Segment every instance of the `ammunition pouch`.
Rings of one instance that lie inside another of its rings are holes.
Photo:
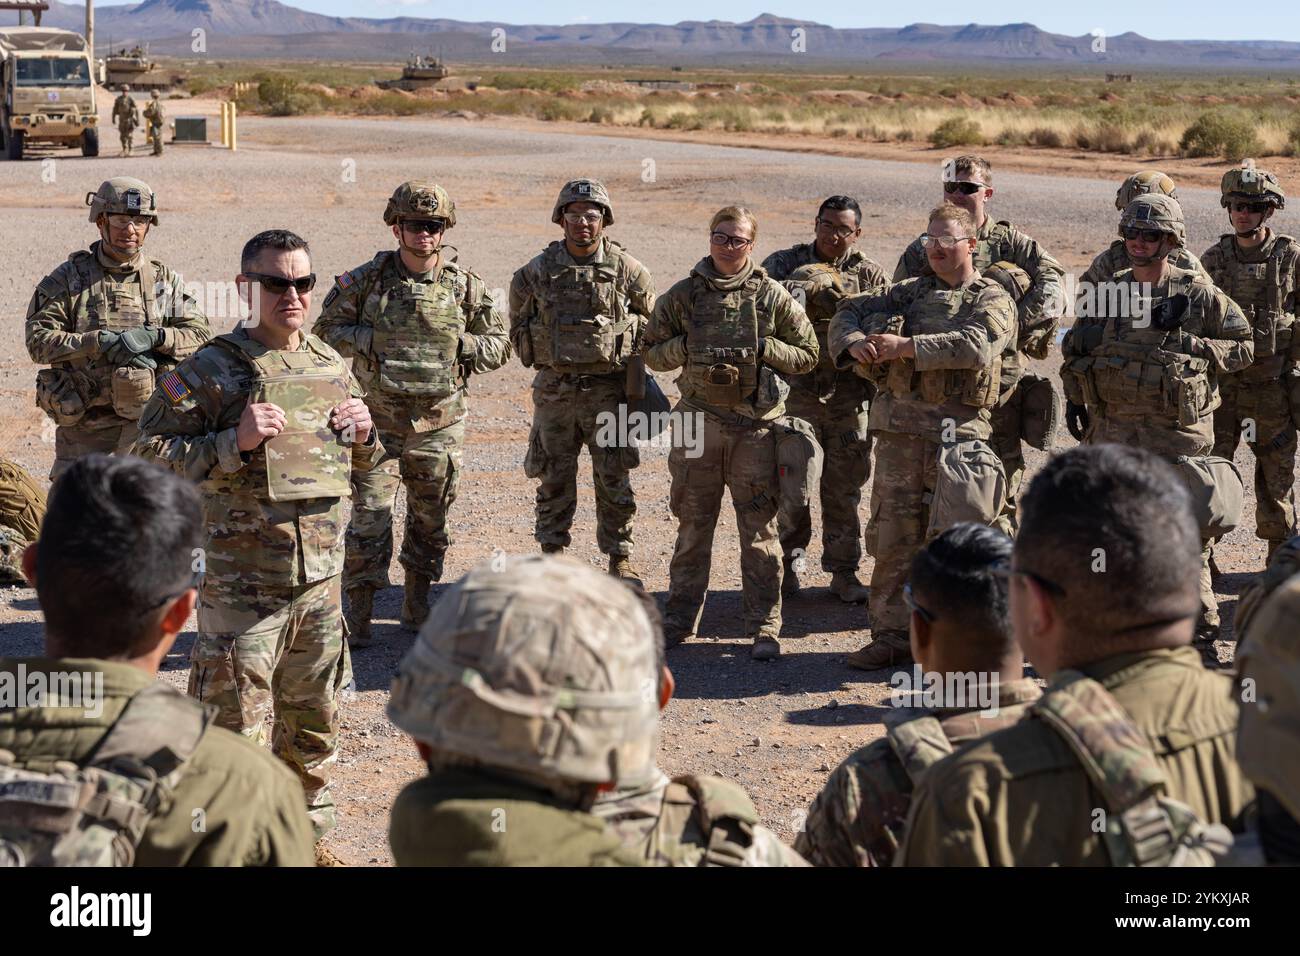
[[[730,407],[741,403],[742,397],[740,368],[729,364],[715,364],[708,367],[705,380],[705,400],[710,404]]]
[[[110,390],[112,406],[116,414],[128,420],[134,421],[138,420],[155,387],[154,370],[138,368],[131,366],[121,366],[112,371]]]
[[[1240,523],[1244,506],[1244,487],[1242,479],[1234,463],[1225,458],[1214,456],[1179,456],[1174,463],[1191,493],[1193,510],[1199,526],[1202,539],[1218,538],[1234,530]]]
[[[930,513],[926,536],[928,541],[957,523],[968,522],[990,525],[1002,511],[1007,498],[1007,481],[1002,463],[987,443],[978,438],[939,446],[935,487],[929,509]]]
[[[38,371],[36,381],[36,404],[58,426],[75,426],[84,416],[89,406],[89,397],[94,388],[94,382],[82,373],[62,368],[46,368]]]

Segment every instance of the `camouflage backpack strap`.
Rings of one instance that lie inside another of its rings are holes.
[[[1090,780],[1102,795],[1107,813],[1102,838],[1113,866],[1181,866],[1210,865],[1231,846],[1232,836],[1222,824],[1205,825],[1189,807],[1167,796],[1167,780],[1148,741],[1112,695],[1099,683],[1076,671],[1063,671],[1055,688],[1035,703],[1030,712],[1062,737],[1082,764]]]
[[[743,867],[748,852],[754,841],[754,828],[759,824],[759,817],[748,794],[738,785],[716,777],[689,775],[675,778],[670,785],[670,789],[685,789],[692,803],[691,816],[704,838],[702,866]]]
[[[927,770],[936,763],[953,752],[953,747],[938,719],[927,712],[916,716],[906,710],[886,717],[886,735],[891,747],[914,786],[918,785]]]

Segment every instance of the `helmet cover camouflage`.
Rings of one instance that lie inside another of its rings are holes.
[[[448,229],[456,225],[455,206],[445,191],[437,184],[427,181],[408,181],[398,187],[388,201],[383,216],[386,225],[393,226],[403,219],[444,219]]]
[[[575,202],[588,202],[601,206],[604,212],[603,225],[613,225],[614,219],[612,207],[608,192],[601,182],[590,179],[579,179],[566,183],[562,188],[553,209],[552,222],[560,224],[565,206]]]
[[[441,597],[397,670],[387,711],[394,724],[436,752],[529,776],[565,783],[641,783],[653,779],[657,746],[659,666],[654,628],[639,598],[622,582],[570,558],[533,555],[498,559],[479,565]]]
[[[1285,207],[1285,195],[1275,175],[1251,166],[1228,170],[1224,175],[1221,182],[1221,206],[1227,208],[1232,198],[1251,201],[1267,201],[1279,210]]]
[[[1002,260],[992,264],[980,272],[983,276],[997,281],[1011,296],[1014,301],[1018,303],[1031,286],[1032,280],[1026,271],[1010,261]]]
[[[90,207],[89,222],[96,222],[101,214],[145,215],[150,217],[154,225],[158,225],[158,212],[155,193],[145,182],[131,177],[116,177],[102,183],[96,192],[86,194],[86,204]]]
[[[1122,212],[1138,195],[1161,194],[1178,199],[1174,182],[1168,175],[1156,170],[1145,170],[1129,176],[1120,187],[1116,196],[1116,209]]]
[[[1179,203],[1171,197],[1161,194],[1149,194],[1139,196],[1126,207],[1121,216],[1118,233],[1122,236],[1125,229],[1130,226],[1161,231],[1173,235],[1181,246],[1185,232],[1185,220]]]
[[[824,263],[812,263],[798,267],[782,282],[793,295],[797,289],[802,292],[802,302],[809,317],[815,322],[829,321],[837,310],[839,302],[848,295],[838,271],[831,265]]]

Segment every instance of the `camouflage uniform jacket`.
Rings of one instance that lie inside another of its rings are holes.
[[[134,453],[167,466],[200,485],[204,494],[207,531],[205,554],[206,573],[224,581],[279,586],[304,586],[342,572],[345,523],[341,496],[281,501],[268,501],[263,488],[241,481],[240,471],[265,474],[265,446],[243,453],[236,444],[236,428],[256,381],[251,366],[233,350],[212,342],[176,369],[170,381],[164,378],[143,412]],[[352,398],[365,394],[335,351],[312,335],[301,334],[299,351],[310,350],[323,357],[332,357],[346,374]],[[369,470],[383,453],[374,428],[365,444],[352,446],[352,469]],[[231,335],[251,342],[246,331],[240,328]]]
[[[466,372],[483,374],[501,367],[509,359],[510,349],[505,324],[490,293],[479,276],[452,260],[443,260],[437,269],[421,275],[410,271],[395,251],[381,251],[370,261],[339,276],[323,303],[322,312],[312,331],[345,357],[353,358],[353,370],[372,403],[409,405],[415,413],[428,413],[434,406],[441,411],[440,424],[451,424],[465,415]],[[437,400],[412,398],[406,400],[378,390],[379,364],[373,348],[375,324],[391,293],[412,282],[424,284],[439,282],[449,274],[454,285],[454,297],[460,306],[459,361],[462,383],[452,394]]]
[[[547,790],[483,771],[455,768],[439,770],[411,783],[398,794],[390,814],[389,841],[397,866],[549,866],[553,867],[642,866],[640,858],[622,846],[600,819],[565,803]]]
[[[267,750],[225,729],[209,725],[183,769],[170,801],[149,822],[134,865],[152,867],[313,866],[313,829],[304,809],[302,788],[294,774]],[[143,670],[123,663],[91,659],[0,659],[0,670],[14,680],[21,662],[29,679],[37,672],[66,674],[83,672],[103,677],[102,708],[28,707],[0,710],[0,748],[14,753],[18,767],[47,773],[58,760],[86,763],[133,696],[155,682]],[[196,827],[195,808],[203,810],[203,827]]]
[[[761,265],[771,278],[782,282],[803,265],[824,264],[834,268],[846,295],[883,292],[888,289],[890,282],[882,267],[857,249],[851,249],[835,262],[824,262],[819,256],[813,243],[804,243],[770,254]],[[836,369],[832,360],[827,339],[829,320],[819,321],[813,318],[812,310],[805,306],[818,337],[819,359],[817,368],[809,374],[788,377],[792,390],[810,392],[826,401],[826,393],[831,391],[838,406],[847,400],[865,402],[871,395],[870,383],[849,371]]]
[[[1295,319],[1300,302],[1300,245],[1293,237],[1270,231],[1261,245],[1248,250],[1242,249],[1232,234],[1222,236],[1219,242],[1205,251],[1201,261],[1212,282],[1241,308],[1252,328],[1255,348],[1253,364],[1240,375],[1242,384],[1277,380],[1289,365],[1294,365],[1296,348]]]
[[[788,375],[804,375],[816,367],[819,355],[816,334],[803,309],[779,283],[767,276],[762,267],[750,267],[731,277],[720,277],[708,256],[694,265],[690,275],[674,284],[657,302],[643,342],[647,367],[657,371],[668,372],[687,367],[690,360],[690,337],[694,294],[697,287],[706,287],[718,293],[740,290],[751,278],[759,281],[755,304],[757,318],[758,364]],[[737,414],[747,418],[769,420],[780,417],[784,410],[784,394],[777,401],[760,408],[751,400],[736,409]],[[678,379],[683,401],[693,402],[707,409],[703,394],[692,385],[685,371]],[[778,390],[788,393],[788,386],[780,380]]]
[[[140,121],[139,110],[134,98],[124,91],[114,101],[111,117],[111,121],[118,123],[119,127],[133,128],[139,125]]]
[[[749,797],[738,785],[713,777],[680,777],[671,780],[658,770],[648,786],[619,789],[601,795],[590,812],[603,819],[624,844],[653,866],[757,866],[770,867],[807,866],[806,862],[770,831],[758,824],[758,815]]]
[[[804,826],[795,841],[795,849],[815,866],[878,867],[891,865],[896,855],[916,783],[887,735],[852,753],[836,768],[810,806]],[[897,715],[899,720],[925,715],[936,717],[952,749],[1013,724],[1022,719],[1030,704],[1042,695],[1038,685],[1029,678],[998,685],[997,712],[983,714],[976,708],[956,708],[931,711],[913,709]]]
[[[1042,249],[1038,243],[1006,221],[995,221],[986,216],[984,224],[977,230],[978,243],[974,256],[975,269],[982,271],[998,261],[1010,261],[1029,274],[1032,283],[1018,304],[1017,333],[1013,336],[1003,357],[1002,370],[1002,389],[1009,390],[1022,376],[1026,365],[1025,354],[1041,359],[1046,357],[1055,338],[1065,303],[1063,284],[1064,270],[1060,263]],[[919,238],[907,246],[897,265],[893,281],[932,274],[924,249]]]
[[[143,114],[144,118],[149,121],[149,125],[156,129],[164,126],[165,116],[161,100],[151,100],[144,109]]]
[[[870,407],[870,430],[912,434],[933,440],[950,420],[954,439],[987,439],[991,432],[991,407],[998,395],[1001,360],[1016,328],[1015,303],[1000,284],[975,274],[964,286],[952,288],[934,275],[900,281],[884,293],[855,296],[842,302],[830,325],[830,348],[837,367],[872,371],[879,379],[879,390]],[[872,333],[891,331],[913,338],[916,358],[900,359],[863,367],[850,355],[849,348]]]
[[[514,273],[509,290],[509,338],[514,351],[524,365],[539,369],[532,386],[536,387],[557,373],[533,360],[529,325],[539,317],[549,292],[550,278],[547,273],[549,262],[565,266],[600,266],[608,262],[615,268],[614,293],[621,302],[621,311],[635,320],[634,341],[629,354],[639,353],[646,325],[652,315],[656,300],[655,288],[650,272],[617,242],[603,235],[594,254],[579,261],[571,255],[563,241],[556,241]]]
[[[1101,836],[1094,830],[1098,810],[1106,805],[1075,753],[1063,737],[1042,719],[1030,718],[973,742],[930,769],[917,788],[896,865],[1037,866],[1109,866],[1110,860]],[[1185,646],[1116,656],[1078,668],[1109,691],[1148,742],[1173,798],[1186,804],[1205,823],[1221,823],[1240,833],[1254,790],[1236,762],[1238,707],[1229,676],[1205,669],[1195,648]]]

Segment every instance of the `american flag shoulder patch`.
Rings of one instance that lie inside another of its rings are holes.
[[[344,273],[336,277],[336,283],[340,289],[345,289],[354,283],[354,279],[350,272],[344,272]]]
[[[168,397],[173,404],[178,403],[190,395],[192,391],[176,371],[172,371],[158,379],[158,385]]]

